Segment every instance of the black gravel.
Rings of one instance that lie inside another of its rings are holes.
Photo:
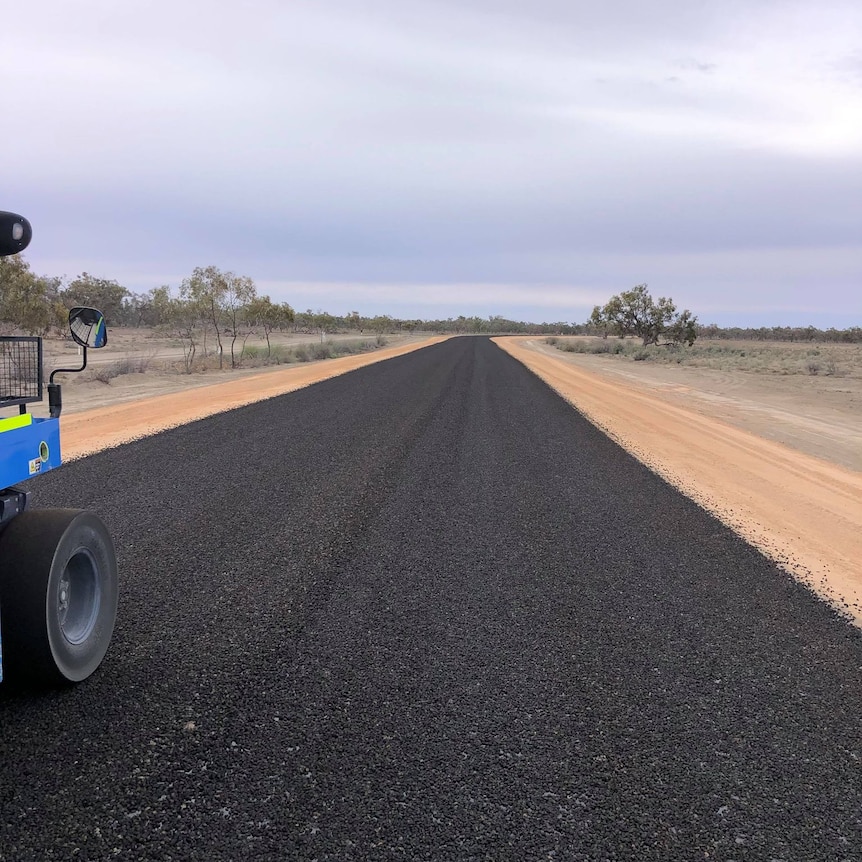
[[[523,367],[486,340],[464,337],[77,462],[32,483],[39,505],[92,507],[115,535],[122,575],[120,617],[113,647],[101,670],[83,686],[49,693],[0,692],[0,860],[476,859],[837,860],[862,858],[862,636],[723,526],[625,454]]]

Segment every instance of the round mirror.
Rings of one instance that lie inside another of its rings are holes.
[[[69,313],[69,326],[73,340],[81,346],[93,348],[100,348],[107,345],[107,333],[104,316],[101,312],[95,309],[86,307],[73,307]]]

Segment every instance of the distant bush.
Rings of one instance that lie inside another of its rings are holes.
[[[101,363],[92,365],[89,370],[88,379],[110,385],[111,380],[121,376],[136,373],[146,373],[150,364],[152,357],[136,356],[134,357],[127,357],[108,363]]]

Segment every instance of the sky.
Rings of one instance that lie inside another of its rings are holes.
[[[295,308],[425,319],[498,315],[517,320],[582,322],[612,295],[642,282],[707,324],[862,326],[862,4],[855,0],[721,0],[626,0],[249,0],[231,3],[193,0],[32,0],[6,10],[1,34],[0,207],[28,216],[35,234],[25,256],[36,273],[71,278],[84,271],[141,293],[164,283],[176,287],[197,267],[212,265],[254,278],[258,291]]]

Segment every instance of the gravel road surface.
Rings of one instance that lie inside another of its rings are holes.
[[[123,588],[115,642],[101,670],[82,686],[52,693],[0,690],[0,860],[343,860],[607,860],[834,860],[862,858],[862,635],[726,528],[627,455],[521,365],[486,339],[460,338],[75,462],[31,484],[40,506],[92,507],[115,534]]]

